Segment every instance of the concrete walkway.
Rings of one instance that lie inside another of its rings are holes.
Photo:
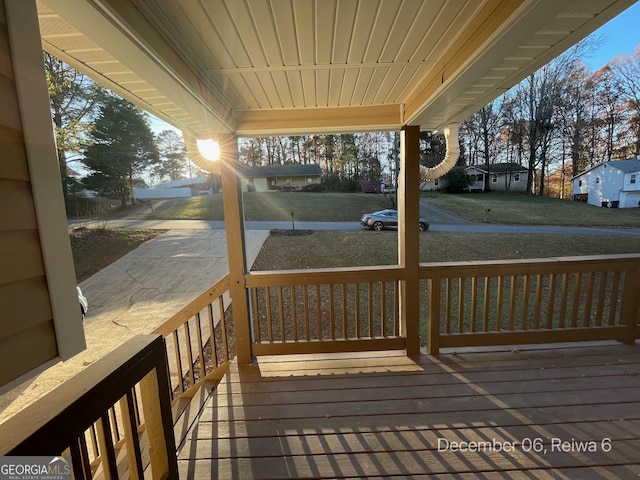
[[[163,234],[145,243],[80,284],[84,294],[89,300],[89,312],[84,322],[87,349],[64,363],[59,363],[4,395],[0,397],[0,422],[18,412],[127,340],[137,334],[147,334],[169,318],[228,272],[226,239],[224,230],[201,229],[175,229]],[[268,231],[246,231],[247,258],[248,264],[252,265],[268,235]]]

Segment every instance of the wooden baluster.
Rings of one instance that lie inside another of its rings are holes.
[[[347,304],[347,285],[343,283],[342,286],[342,307],[343,329],[343,338],[346,339],[350,338],[348,331],[348,327]]]
[[[523,291],[522,300],[522,318],[521,327],[523,331],[528,329],[529,306],[530,288],[530,275],[524,275]]]
[[[130,479],[135,480],[140,480],[144,478],[141,449],[140,448],[140,442],[135,415],[134,398],[130,390],[119,402],[123,423],[124,433],[128,462]]]
[[[219,364],[218,357],[217,340],[215,331],[214,316],[213,307],[213,303],[209,303],[207,307],[208,313],[208,317],[210,332],[210,337],[211,355],[213,360],[214,368],[218,368]],[[224,324],[221,318],[220,324],[222,329]],[[219,302],[220,297],[218,297]]]
[[[453,315],[452,312],[452,283],[451,278],[446,278],[445,291],[446,298],[445,309],[445,331],[447,334],[451,333],[451,320]],[[440,313],[438,311],[438,316]],[[440,290],[438,287],[438,291]]]
[[[518,277],[513,274],[510,278],[510,293],[509,312],[509,316],[508,327],[509,331],[515,331],[515,320],[516,298],[516,293],[517,289]]]
[[[555,301],[556,279],[556,275],[552,273],[549,277],[549,292],[547,314],[547,322],[546,328],[549,329],[553,328],[553,319],[555,307]]]
[[[581,302],[581,288],[582,274],[578,272],[574,274],[574,278],[573,299],[571,322],[571,327],[576,328],[578,325],[578,318]]]
[[[381,328],[381,337],[387,337],[386,330],[387,326],[386,323],[386,289],[385,282],[380,282],[380,286],[381,308],[380,316]]]
[[[175,354],[178,379],[179,390],[181,394],[186,390],[184,383],[184,373],[182,363],[179,338],[178,330],[174,330],[173,334],[172,334],[174,346],[174,352]]]
[[[309,306],[308,285],[302,285],[303,293],[303,312],[305,327],[305,332],[306,340],[310,342],[310,325]]]
[[[483,332],[488,332],[490,328],[489,323],[489,310],[491,286],[491,277],[484,277],[483,307]]]
[[[534,315],[534,327],[536,330],[540,330],[541,320],[542,305],[543,291],[543,278],[541,274],[536,275],[536,299]]]
[[[260,317],[259,313],[257,293],[258,293],[257,288],[253,287],[250,290],[252,310],[252,314],[254,329],[254,343],[261,343],[261,332]]]
[[[470,316],[470,332],[474,333],[476,332],[477,312],[477,277],[471,277],[471,293]]]
[[[266,315],[266,319],[268,332],[268,339],[269,343],[273,343],[273,324],[271,310],[270,287],[264,287],[265,293]]]
[[[224,362],[226,363],[230,360],[229,355],[229,349],[226,328],[225,310],[224,299],[222,295],[218,298],[218,301],[220,317],[221,332],[223,353]]]
[[[465,285],[465,278],[458,278],[458,333],[464,333],[464,317],[465,307],[464,303],[465,299],[464,291]]]
[[[184,333],[186,348],[186,352],[188,363],[188,372],[191,383],[189,387],[193,386],[195,383],[194,366],[194,362],[192,350],[190,330],[189,325],[189,320],[183,324]]]
[[[496,331],[502,331],[502,324],[503,302],[503,291],[504,283],[503,276],[499,276],[498,279],[497,289],[496,296]]]
[[[283,287],[279,285],[278,289],[278,303],[277,307],[279,316],[279,323],[281,342],[286,342],[287,341],[285,329],[284,310],[283,291]]]
[[[616,324],[617,306],[619,299],[619,292],[621,272],[617,269],[613,274],[612,285],[610,299],[610,307],[609,312],[608,325],[612,326]]]
[[[595,278],[595,272],[588,272],[588,278],[587,289],[585,301],[585,308],[583,322],[583,326],[591,326],[591,320],[593,304],[593,297]]]
[[[356,338],[359,339],[361,338],[361,327],[360,304],[360,292],[361,284],[356,282],[355,287],[355,293],[354,297],[355,306],[354,304],[355,314],[355,318]]]
[[[561,293],[560,307],[559,318],[559,328],[565,328],[566,324],[566,319],[568,299],[568,273],[562,274]]]

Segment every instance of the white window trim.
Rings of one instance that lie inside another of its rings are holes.
[[[491,174],[491,183],[497,183],[498,181],[498,175],[496,174]]]

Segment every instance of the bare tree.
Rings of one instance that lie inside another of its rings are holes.
[[[629,127],[634,137],[633,141],[634,147],[632,155],[640,155],[640,46],[637,46],[633,56],[623,55],[615,58],[609,65],[617,81],[619,90],[623,99],[626,103],[626,107],[629,113]]]

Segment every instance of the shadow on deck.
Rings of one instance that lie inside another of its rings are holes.
[[[434,357],[424,355],[414,361],[399,352],[262,357],[256,365],[240,366],[233,364],[207,403],[200,418],[179,452],[179,468],[182,478],[324,478],[438,475],[445,478],[638,478],[640,470],[640,347],[615,344],[570,345],[536,346],[516,349],[466,350]]]

